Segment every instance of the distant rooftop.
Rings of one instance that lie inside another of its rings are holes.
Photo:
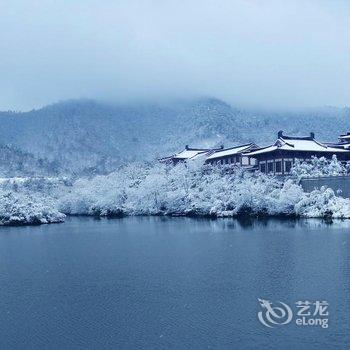
[[[350,132],[345,133],[347,134],[343,134],[339,136],[339,139],[342,141],[350,141]]]
[[[310,136],[300,137],[289,136],[283,135],[282,130],[278,134],[278,138],[274,144],[270,146],[263,148],[257,150],[249,153],[249,157],[250,156],[271,152],[278,149],[292,151],[297,151],[320,152],[324,152],[343,153],[348,151],[344,149],[332,147],[317,141],[316,142],[314,133],[310,133]]]
[[[227,156],[240,154],[241,153],[248,151],[254,146],[256,147],[256,145],[252,143],[250,143],[248,144],[242,145],[233,147],[226,149],[214,152],[213,154],[208,157],[208,160],[210,160]]]
[[[221,151],[223,147],[219,148],[193,148],[186,145],[185,149],[171,156],[164,158],[160,159],[160,161],[177,160],[184,160],[195,159],[202,156],[207,156],[217,151]]]
[[[208,153],[209,151],[210,153],[210,149],[192,149],[188,148],[174,155],[173,157],[179,159],[191,159],[199,155]]]

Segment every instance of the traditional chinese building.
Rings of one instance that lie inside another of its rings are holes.
[[[348,133],[339,136],[339,141],[342,143],[346,144],[350,144],[350,132],[346,132]]]
[[[346,134],[341,135],[338,137],[339,141],[340,142],[334,143],[328,143],[326,144],[332,147],[347,149],[350,149],[350,132],[349,132]]]
[[[250,158],[256,159],[257,165],[260,171],[264,173],[280,174],[281,175],[290,173],[293,164],[297,159],[301,161],[310,161],[312,157],[324,157],[330,160],[335,154],[339,161],[346,161],[350,159],[350,151],[340,147],[331,146],[317,141],[316,142],[314,133],[310,133],[310,136],[304,137],[295,137],[283,135],[282,130],[278,134],[278,138],[274,144],[267,147],[257,149],[245,154]]]
[[[186,145],[184,150],[171,156],[159,159],[160,162],[176,164],[180,162],[183,162],[196,159],[203,158],[203,162],[204,162],[206,158],[215,152],[223,149],[223,147],[219,148],[192,148],[187,145]]]
[[[255,159],[249,157],[244,154],[245,152],[249,152],[254,150],[258,148],[257,144],[251,143],[247,144],[234,147],[213,152],[213,153],[206,158],[206,163],[214,165],[217,164],[224,165],[224,164],[228,165],[230,164],[244,166],[250,166],[255,165]]]

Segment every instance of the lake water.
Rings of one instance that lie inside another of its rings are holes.
[[[350,349],[350,222],[337,222],[331,225],[318,220],[298,220],[239,221],[231,219],[208,220],[184,218],[135,217],[110,220],[95,220],[91,218],[69,218],[66,223],[33,227],[18,227],[0,228],[0,349],[265,349],[328,349]],[[323,312],[328,311],[329,327],[296,325],[297,301],[326,301],[330,304]],[[277,307],[280,300],[291,307],[293,319],[290,323],[269,328],[258,321],[258,313],[263,310],[257,298],[269,300]]]

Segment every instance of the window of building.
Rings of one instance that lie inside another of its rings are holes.
[[[276,160],[275,163],[275,172],[278,173],[282,173],[282,160]]]
[[[273,173],[273,161],[268,161],[267,166],[267,172],[269,173]]]
[[[242,156],[241,160],[242,158],[242,164],[244,165],[248,165],[249,163],[249,158],[245,156]]]
[[[229,158],[226,158],[225,160],[225,164],[229,164]]]
[[[260,170],[262,173],[266,173],[266,163],[264,162],[260,162],[259,165]]]
[[[286,173],[290,173],[292,167],[293,161],[292,159],[285,159],[284,162],[284,172]]]

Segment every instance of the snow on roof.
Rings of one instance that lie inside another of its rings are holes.
[[[182,159],[192,159],[198,156],[199,155],[205,154],[212,151],[211,149],[196,149],[186,148],[186,149],[176,154],[175,154],[173,158]]]
[[[213,152],[217,151],[222,150],[223,145],[219,148],[191,148],[187,145],[184,150],[173,155],[157,159],[161,162],[168,162],[174,160],[185,161],[191,159],[196,159],[200,157],[204,157],[210,156]]]
[[[286,142],[280,146],[280,148],[288,150],[305,151],[312,151],[321,152],[328,151],[328,146],[326,145],[321,144],[314,140],[282,140],[284,139],[280,140]],[[337,151],[338,149],[333,148]]]
[[[247,153],[248,156],[250,156],[266,153],[271,152],[277,149],[279,149],[277,148],[279,147],[271,145],[273,146],[270,146],[263,148],[258,149],[258,150]]]
[[[303,137],[305,138],[298,137],[292,138],[294,137],[288,137],[280,136],[274,144],[270,146],[248,153],[249,156],[253,156],[256,155],[270,152],[274,151],[278,149],[282,150],[295,151],[321,152],[328,152],[339,153],[348,152],[347,150],[339,148],[331,147],[325,144],[320,143],[315,140],[311,137]]]
[[[333,143],[335,142],[328,142],[324,144],[328,146],[329,147],[333,147],[339,149],[349,148],[350,147],[350,143],[349,141],[347,142],[343,141],[345,142]]]
[[[350,140],[350,133],[348,132],[347,134],[343,134],[339,136],[339,139],[346,140]]]
[[[207,151],[209,152],[205,152],[199,153],[190,159],[195,160],[193,159],[207,158],[208,156],[208,155],[212,154],[213,151]]]
[[[227,156],[239,154],[245,151],[249,150],[249,148],[253,145],[251,144],[247,144],[239,146],[238,146],[223,150],[217,151],[211,155],[207,158],[209,160]]]
[[[214,152],[219,151],[223,149],[223,145],[219,148],[191,148],[187,146],[186,147],[183,151],[182,151],[175,154],[169,157],[163,158],[161,159],[165,160],[169,160],[174,159],[183,160],[192,159],[196,158],[200,156],[208,156],[212,154]]]
[[[337,148],[344,149],[350,149],[350,142],[345,143],[345,142],[343,143],[334,144],[330,145],[333,146]]]

